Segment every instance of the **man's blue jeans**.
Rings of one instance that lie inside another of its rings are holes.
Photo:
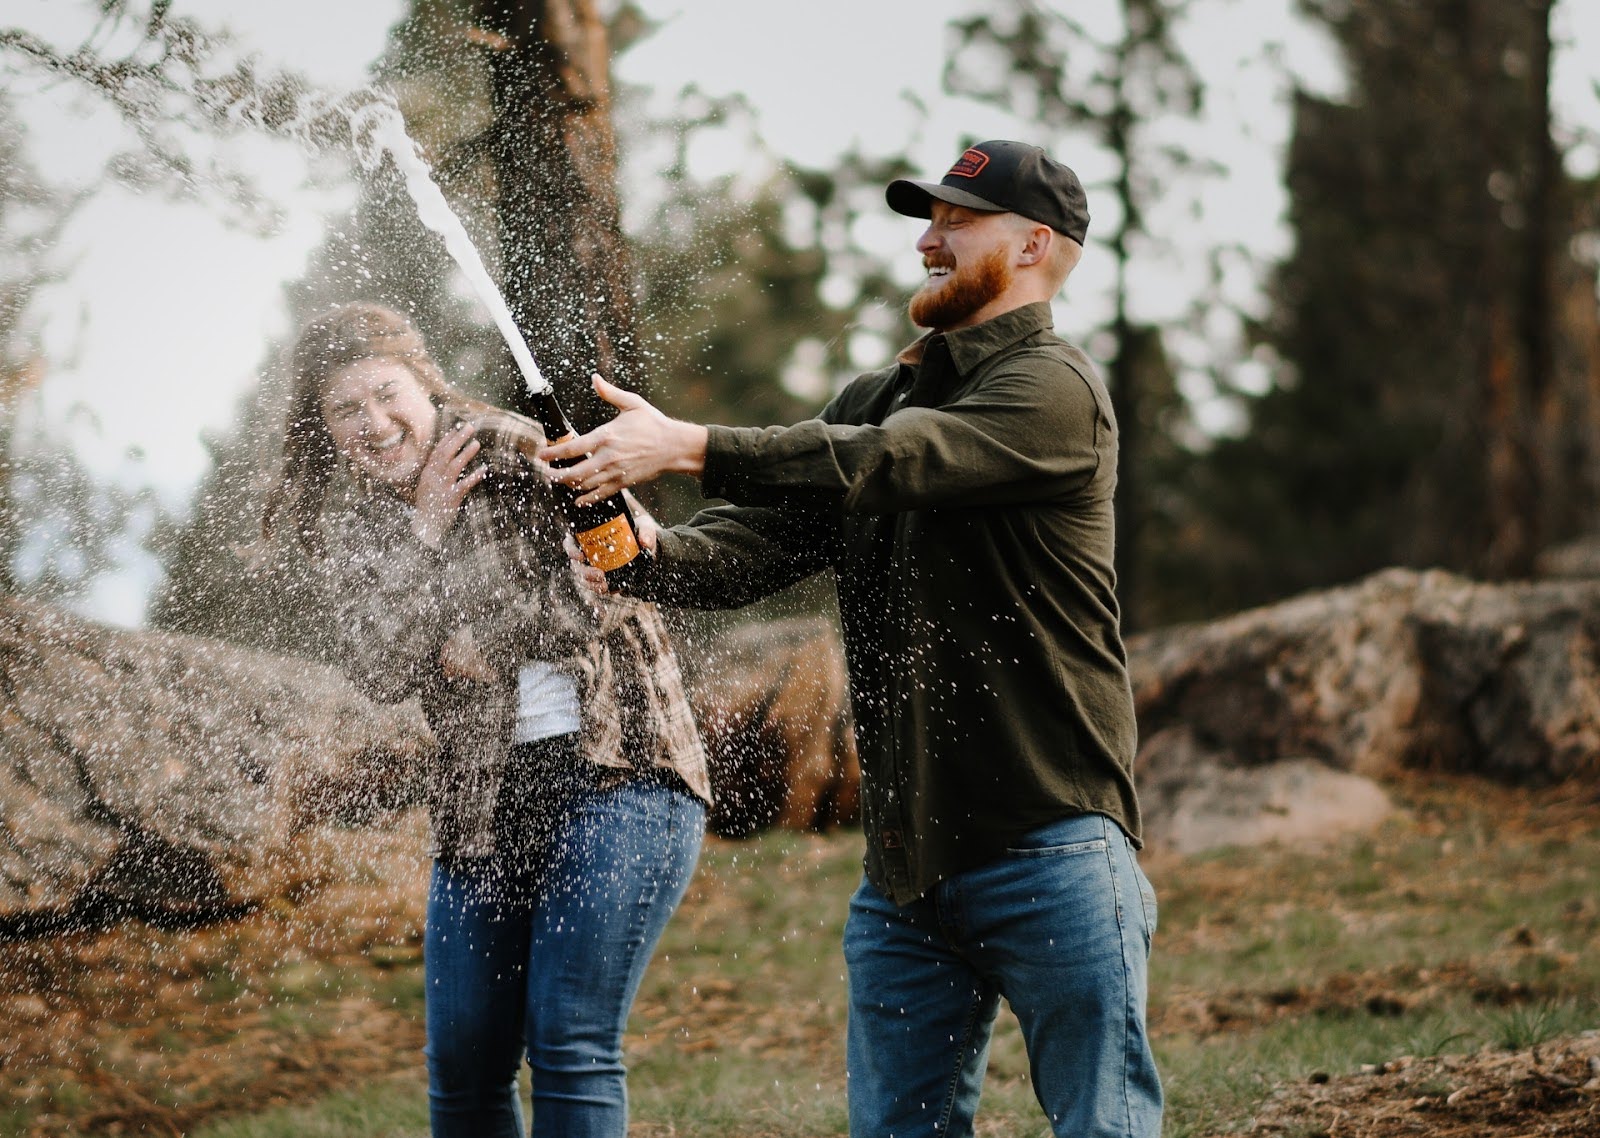
[[[425,947],[427,1054],[432,1125],[434,1138],[519,1138],[526,1133],[516,1093],[516,1076],[525,1053],[532,1069],[533,1134],[571,1138],[623,1138],[627,1128],[627,1099],[621,1047],[625,1022],[649,959],[691,876],[704,831],[704,807],[691,795],[650,778],[606,790],[580,789],[562,797],[566,807],[532,843],[537,856],[435,863],[428,908]]]
[[[928,894],[901,908],[864,880],[852,900],[843,942],[851,986],[847,1054],[851,1134],[859,1138],[970,1137],[1000,998],[1006,998],[1022,1027],[1035,1091],[1056,1135],[1085,1138],[1156,1138],[1161,1127],[1162,1091],[1145,1030],[1147,960],[1157,914],[1154,895],[1121,828],[1102,815],[1066,818],[1030,833],[999,859],[942,881]]]

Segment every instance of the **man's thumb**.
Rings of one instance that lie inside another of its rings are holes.
[[[592,373],[592,382],[596,393],[605,401],[621,410],[627,410],[646,405],[642,396],[619,387],[607,381],[598,373]]]

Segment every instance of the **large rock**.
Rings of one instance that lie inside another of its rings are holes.
[[[1163,630],[1130,639],[1130,662],[1142,737],[1141,761],[1153,761],[1169,727],[1186,726],[1201,745],[1237,766],[1255,766],[1290,758],[1313,758],[1341,770],[1380,776],[1404,767],[1425,767],[1533,784],[1600,775],[1600,582],[1478,583],[1440,572],[1387,570],[1348,587],[1310,594],[1203,625]]]
[[[1485,585],[1444,573],[1388,570],[1347,587],[1307,595],[1200,626],[1167,629],[1130,639],[1130,661],[1142,739],[1136,767],[1154,842],[1187,850],[1293,836],[1320,837],[1373,824],[1385,814],[1382,791],[1373,781],[1408,767],[1470,773],[1515,783],[1538,784],[1600,776],[1600,580]]]
[[[1336,769],[1314,758],[1286,758],[1259,766],[1241,766],[1222,753],[1204,748],[1187,727],[1169,728],[1146,743],[1138,776],[1140,800],[1146,820],[1146,837],[1153,846],[1185,855],[1227,846],[1249,846],[1269,843],[1307,845],[1323,844],[1345,834],[1368,831],[1394,812],[1388,793],[1374,779]]]
[[[0,597],[0,934],[23,932],[112,910],[155,916],[203,916],[280,892],[308,869],[298,858],[300,834],[315,820],[362,817],[377,808],[401,805],[415,798],[417,763],[435,744],[415,706],[383,707],[368,701],[331,669],[194,637],[110,630],[51,607]]]
[[[771,827],[818,830],[858,820],[860,772],[850,715],[847,677],[840,639],[831,620],[803,617],[746,625],[721,636],[686,658],[690,699],[707,746],[715,802],[709,820],[710,829],[722,836],[742,836]]]

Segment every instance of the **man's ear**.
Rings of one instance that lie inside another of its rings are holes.
[[[1037,224],[1031,227],[1026,241],[1018,255],[1018,266],[1030,266],[1044,263],[1049,260],[1054,242],[1060,238],[1050,227],[1041,224]]]

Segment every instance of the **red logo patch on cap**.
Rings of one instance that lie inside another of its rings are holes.
[[[975,178],[986,166],[990,160],[990,156],[974,148],[968,148],[947,173],[945,177],[954,176],[969,178]]]

